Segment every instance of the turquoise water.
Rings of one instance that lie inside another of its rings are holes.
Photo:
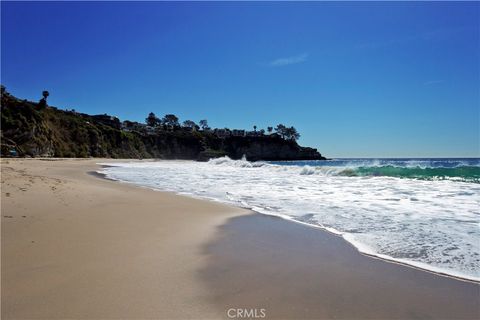
[[[427,158],[425,159],[337,159],[325,161],[301,161],[279,162],[271,162],[272,164],[283,165],[305,166],[325,168],[338,168],[342,170],[331,170],[331,174],[342,176],[378,176],[404,178],[427,180],[449,180],[476,183],[480,183],[480,158],[446,158],[442,159],[436,158]]]

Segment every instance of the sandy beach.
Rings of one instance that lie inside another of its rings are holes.
[[[320,319],[473,319],[479,316],[479,285],[442,276],[372,258],[361,254],[341,238],[317,229],[209,201],[204,201],[107,180],[91,174],[100,167],[95,163],[113,161],[101,159],[71,160],[2,159],[2,319],[210,319],[229,318],[229,309],[256,309],[260,318]]]
[[[2,319],[76,319],[219,318],[224,314],[206,300],[209,288],[197,277],[197,271],[206,266],[207,256],[201,251],[201,244],[208,242],[218,226],[228,218],[245,212],[208,201],[202,201],[101,179],[87,173],[97,169],[102,159],[49,161],[26,159],[2,159]]]

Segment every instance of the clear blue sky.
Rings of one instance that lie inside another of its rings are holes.
[[[49,104],[92,114],[107,113],[126,119],[143,121],[150,110],[161,116],[172,112],[184,120],[208,119],[211,127],[250,128],[255,125],[261,128],[282,123],[295,126],[302,134],[300,144],[317,147],[327,157],[414,157],[447,156],[466,157],[479,156],[480,62],[480,3],[436,2],[293,3],[265,2],[231,3],[205,2],[188,3],[160,2],[55,2],[33,3],[1,1],[1,80],[9,92],[21,98],[38,100],[44,88],[50,91]]]

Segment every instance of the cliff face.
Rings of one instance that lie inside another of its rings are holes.
[[[40,110],[37,104],[4,95],[2,99],[1,112],[1,131],[2,155],[8,155],[12,149],[16,150],[19,156],[72,157],[140,157],[149,155],[144,150],[144,146],[141,137],[127,134],[115,128],[101,124],[92,117],[59,110],[52,108],[45,108]]]
[[[51,107],[43,108],[35,103],[18,99],[8,94],[3,94],[1,100],[1,152],[3,156],[10,155],[14,149],[18,156],[67,157],[96,157],[181,159],[206,160],[210,158],[228,155],[233,159],[239,159],[245,154],[248,160],[303,160],[324,159],[316,149],[300,147],[295,141],[287,141],[277,136],[235,137],[220,138],[209,132],[194,132],[181,128],[171,131],[159,131],[153,134],[144,134],[137,132],[127,132],[120,129],[120,122],[116,119],[105,115],[95,116],[60,110]]]
[[[268,136],[263,137],[231,137],[224,139],[223,148],[228,156],[233,159],[240,159],[244,154],[249,161],[263,160],[318,160],[323,158],[316,149],[304,147],[300,147],[295,141],[285,140],[277,136],[272,137]]]

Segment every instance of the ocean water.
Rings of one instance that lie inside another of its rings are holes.
[[[260,162],[249,162],[245,160],[234,160],[224,157],[204,162],[182,161],[160,161],[110,164],[101,171],[110,178],[151,188],[215,200],[251,209],[260,213],[279,216],[289,220],[325,229],[341,236],[362,252],[433,271],[472,280],[480,281],[480,159],[338,159],[326,161]]]

